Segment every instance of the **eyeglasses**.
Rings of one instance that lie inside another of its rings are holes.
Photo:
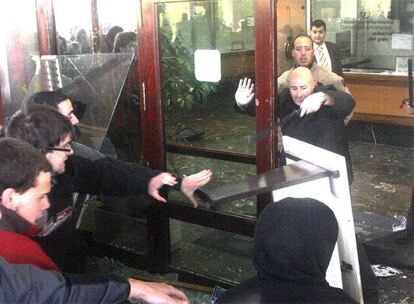
[[[62,147],[48,147],[45,149],[49,150],[54,151],[58,151],[67,152],[68,153],[72,151],[72,148],[71,143],[68,143],[66,144]]]
[[[64,148],[52,147],[48,147],[45,149],[50,150],[57,151],[68,152],[68,153],[72,151],[72,149],[70,148]]]

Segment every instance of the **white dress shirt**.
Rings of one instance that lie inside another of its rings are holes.
[[[326,64],[325,68],[329,70],[330,71],[332,71],[332,64],[330,56],[325,43],[324,43],[320,46],[315,43],[313,43],[314,51],[316,60],[319,65],[321,65],[321,55],[319,49],[321,46],[323,54],[324,55],[326,60],[325,59]]]

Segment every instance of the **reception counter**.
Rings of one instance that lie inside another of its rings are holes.
[[[414,126],[414,115],[408,114],[406,104],[401,109],[401,104],[402,100],[408,97],[408,77],[403,75],[395,75],[391,73],[367,73],[345,72],[345,81],[356,101],[356,108],[352,120],[357,121],[370,122],[397,125]]]

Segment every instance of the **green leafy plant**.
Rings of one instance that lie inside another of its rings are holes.
[[[165,14],[161,13],[161,26],[159,32],[159,42],[161,59],[162,91],[162,98],[164,106],[168,109],[177,110],[192,110],[206,103],[209,94],[218,90],[215,84],[197,81],[194,75],[194,57],[192,48],[183,44],[179,35],[172,42],[172,31],[170,23]]]

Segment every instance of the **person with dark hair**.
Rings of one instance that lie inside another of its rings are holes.
[[[194,201],[193,194],[196,189],[208,183],[211,178],[211,172],[207,170],[179,179],[168,173],[162,173],[136,164],[123,162],[107,158],[92,161],[73,154],[71,143],[73,136],[73,129],[69,120],[59,112],[46,106],[33,105],[23,109],[10,119],[5,131],[6,136],[20,139],[29,143],[44,153],[46,158],[53,167],[54,177],[54,186],[49,195],[50,205],[49,220],[40,236],[35,239],[64,272],[82,272],[86,270],[87,247],[79,231],[75,229],[76,219],[72,216],[76,207],[72,205],[73,197],[73,192],[88,194],[95,194],[121,196],[148,194],[158,201],[167,202],[160,193],[162,187],[170,187],[182,191],[190,200]]]
[[[74,130],[74,139],[80,138],[81,134],[79,127],[78,128],[79,120],[78,115],[82,106],[80,101],[78,102],[76,107],[69,97],[60,91],[40,91],[31,95],[28,99],[22,106],[22,108],[35,104],[48,106],[56,110],[68,118],[73,126]],[[94,149],[72,140],[72,147],[76,155],[93,160],[105,157],[104,154]],[[75,110],[75,107],[79,109]]]
[[[49,106],[56,109],[62,114],[68,118],[73,125],[79,124],[79,120],[77,116],[74,112],[73,104],[69,97],[63,93],[59,91],[40,91],[31,95],[27,101],[24,106],[28,106],[34,104],[41,104]]]
[[[135,51],[136,41],[137,37],[135,32],[120,32],[116,36],[115,35],[113,52],[116,53],[134,53]]]
[[[257,272],[255,276],[226,291],[219,296],[215,304],[235,303],[239,304],[268,303],[357,303],[341,289],[329,286],[325,278],[327,269],[338,237],[338,222],[332,210],[322,202],[309,198],[295,198],[289,197],[267,205],[258,218],[254,232],[253,264]]]
[[[42,219],[47,218],[47,210],[49,207],[49,203],[47,195],[51,188],[52,167],[42,154],[29,144],[16,139],[9,139],[5,138],[0,140],[0,211],[2,215],[0,219],[0,255],[7,259],[11,263],[21,263],[31,264],[44,269],[59,270],[58,266],[48,256],[37,243],[29,238],[42,230],[37,224]]]
[[[80,48],[81,54],[89,54],[93,53],[92,47],[90,41],[91,41],[85,29],[82,28],[78,30],[76,34],[75,41],[76,42],[79,44]]]
[[[315,56],[317,63],[328,70],[333,72],[342,77],[344,77],[342,65],[341,60],[341,56],[340,51],[336,44],[325,40],[326,38],[326,24],[323,20],[317,19],[311,22],[311,30],[310,35],[313,41],[313,47],[315,51]]]
[[[29,238],[43,229],[39,224],[45,216],[49,207],[48,194],[51,190],[52,166],[40,152],[30,144],[14,138],[2,138],[0,142],[0,256],[12,264],[28,264],[47,270],[60,271],[60,269],[52,259],[46,254],[38,244]],[[172,287],[165,284],[146,282],[130,279],[128,282],[119,278],[108,278],[101,276],[82,276],[68,275],[69,285],[63,276],[39,272],[34,268],[29,268],[29,273],[26,267],[14,269],[0,258],[0,303],[21,303],[24,295],[35,297],[36,303],[50,302],[50,298],[45,298],[45,294],[57,299],[80,302],[86,301],[111,303],[125,300],[128,296],[135,297],[148,302],[160,303],[161,299],[165,303],[188,303],[186,296],[181,292]],[[24,282],[19,275],[24,273],[27,275]],[[44,150],[57,149],[51,146]],[[74,293],[68,287],[72,286]],[[14,286],[7,289],[7,285]],[[66,293],[59,292],[66,289]],[[37,273],[36,280],[33,275]],[[10,300],[19,298],[22,300]],[[59,289],[53,288],[57,285]],[[28,302],[26,298],[23,302]]]
[[[113,51],[114,47],[114,43],[115,37],[118,33],[123,32],[123,28],[119,26],[112,26],[105,35],[104,39],[105,49],[104,48],[103,52],[111,53]]]

